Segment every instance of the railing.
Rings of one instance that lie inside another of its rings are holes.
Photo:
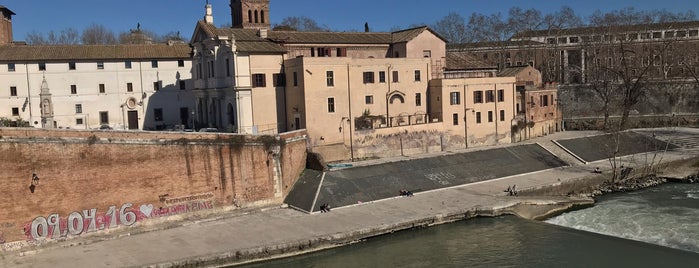
[[[433,114],[423,114],[401,115],[390,117],[389,116],[387,121],[385,116],[363,116],[355,118],[355,130],[381,129],[384,128],[400,127],[413,125],[417,125],[442,122],[441,114],[437,113]]]

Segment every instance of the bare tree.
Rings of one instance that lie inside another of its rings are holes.
[[[82,33],[81,39],[83,44],[89,45],[94,44],[117,44],[117,39],[113,31],[109,30],[105,26],[94,23],[84,29]]]
[[[450,43],[464,43],[471,42],[470,36],[466,25],[465,18],[457,13],[452,12],[431,26],[431,28],[441,35],[443,37]]]
[[[279,24],[274,27],[275,30],[286,30],[303,31],[312,32],[327,31],[331,30],[327,27],[318,25],[318,23],[314,20],[303,16],[297,17],[291,16],[293,17],[287,17],[283,19]]]
[[[26,40],[28,44],[35,45],[63,45],[80,44],[79,32],[73,28],[67,28],[58,32],[58,33],[52,30],[45,35],[39,32],[33,31],[27,34]]]

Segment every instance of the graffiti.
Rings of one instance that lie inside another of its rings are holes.
[[[103,214],[97,214],[97,209],[95,208],[88,210],[82,210],[82,213],[75,211],[70,213],[66,218],[62,218],[56,213],[48,215],[48,217],[39,216],[25,226],[25,234],[28,241],[63,238],[69,236],[76,236],[85,233],[98,231],[107,228],[112,229],[120,225],[129,226],[133,225],[139,218],[140,212],[131,209],[132,203],[124,203],[118,211],[116,206],[110,206],[107,212]]]
[[[153,209],[153,205],[142,205],[140,209],[144,216],[150,218],[163,217],[170,216],[192,212],[203,210],[213,209],[214,205],[212,200],[206,200],[202,201],[196,201],[192,202]]]
[[[170,205],[168,204],[173,204],[182,203],[200,200],[209,199],[213,199],[215,194],[211,193],[203,193],[201,194],[197,194],[189,196],[181,197],[169,198],[165,198],[164,203]]]
[[[454,179],[455,177],[456,176],[448,172],[439,172],[435,173],[425,174],[426,178],[434,182],[438,183],[442,185],[448,185],[450,184],[449,180]]]
[[[164,203],[172,205],[164,207],[156,208],[151,204],[144,204],[136,207],[131,203],[125,203],[119,208],[116,206],[110,206],[106,212],[102,214],[98,214],[97,209],[93,208],[88,210],[76,211],[70,213],[66,216],[55,213],[51,214],[46,217],[42,216],[37,217],[32,221],[24,225],[24,233],[28,242],[39,242],[49,239],[57,239],[110,229],[116,228],[120,226],[132,226],[137,222],[149,218],[163,217],[204,210],[213,209],[214,205],[213,197],[213,193],[205,193],[190,196],[166,199]],[[0,231],[0,241],[4,242],[2,230]]]
[[[25,247],[39,245],[39,243],[38,242],[20,241],[16,241],[7,243],[3,244],[0,244],[0,251],[9,251],[18,250]]]

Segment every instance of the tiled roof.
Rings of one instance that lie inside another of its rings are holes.
[[[244,52],[258,52],[262,53],[264,52],[283,53],[287,51],[284,48],[277,44],[267,39],[262,38],[258,36],[258,30],[254,29],[230,28],[217,28],[214,26],[203,21],[199,21],[200,28],[210,37],[219,36],[232,36],[235,40],[237,51]]]
[[[524,46],[540,45],[545,44],[540,42],[528,40],[524,40],[520,41],[505,41],[483,42],[470,43],[454,44],[447,44],[447,51],[455,51],[466,50],[475,48],[496,47]]]
[[[411,40],[426,30],[430,32],[445,42],[447,42],[446,40],[437,33],[430,29],[429,27],[425,26],[419,26],[421,27],[417,27],[394,32],[391,33],[392,37],[392,42],[395,43],[406,42]]]
[[[188,45],[147,44],[145,45],[43,45],[39,46],[29,45],[24,45],[16,46],[10,45],[0,46],[0,61],[51,61],[80,60],[112,60],[135,59],[184,59],[190,57],[191,49]]]
[[[529,66],[517,66],[513,67],[510,67],[506,68],[497,74],[498,77],[502,77],[515,76],[519,73],[527,68]]]
[[[446,70],[459,70],[476,69],[493,68],[497,67],[490,64],[482,61],[469,53],[463,52],[446,52]]]
[[[391,33],[361,32],[307,32],[285,31],[269,31],[268,37],[275,42],[283,43],[322,44],[391,44]]]
[[[554,35],[578,35],[597,34],[611,32],[625,32],[642,31],[665,30],[694,28],[699,27],[699,21],[687,21],[685,22],[675,22],[659,23],[645,24],[629,25],[605,27],[587,27],[553,30],[548,30],[526,31],[515,34],[512,38],[515,39],[521,38],[542,37]]]

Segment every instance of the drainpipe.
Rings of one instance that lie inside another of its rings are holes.
[[[463,93],[464,99],[464,123],[465,143],[465,148],[468,148],[468,123],[467,125],[468,120],[468,116],[467,111],[471,109],[470,108],[466,108],[466,99],[467,85],[464,85]],[[441,116],[444,118],[444,115]]]
[[[391,89],[391,81],[392,77],[390,69],[391,69],[391,65],[389,63],[387,66],[386,78],[387,80],[387,85],[386,104],[386,124],[387,128],[392,126],[390,118],[389,107],[389,101]]]
[[[352,121],[353,119],[351,109],[351,96],[350,70],[350,66],[348,62],[347,67],[347,95],[348,101],[349,123],[349,127],[350,149],[350,156],[351,156],[350,160],[354,162],[353,145],[353,130]]]
[[[27,103],[29,107],[29,111],[30,115],[29,120],[30,124],[33,126],[32,116],[33,116],[32,112],[31,97],[32,99],[30,88],[30,80],[28,68],[28,63],[25,63],[25,67],[27,83],[27,94],[28,92],[27,99]]]
[[[496,145],[499,144],[498,133],[498,121],[499,113],[497,103],[498,103],[497,92],[497,83],[495,83],[494,86],[494,104],[495,112],[494,110],[495,132],[495,139]]]

